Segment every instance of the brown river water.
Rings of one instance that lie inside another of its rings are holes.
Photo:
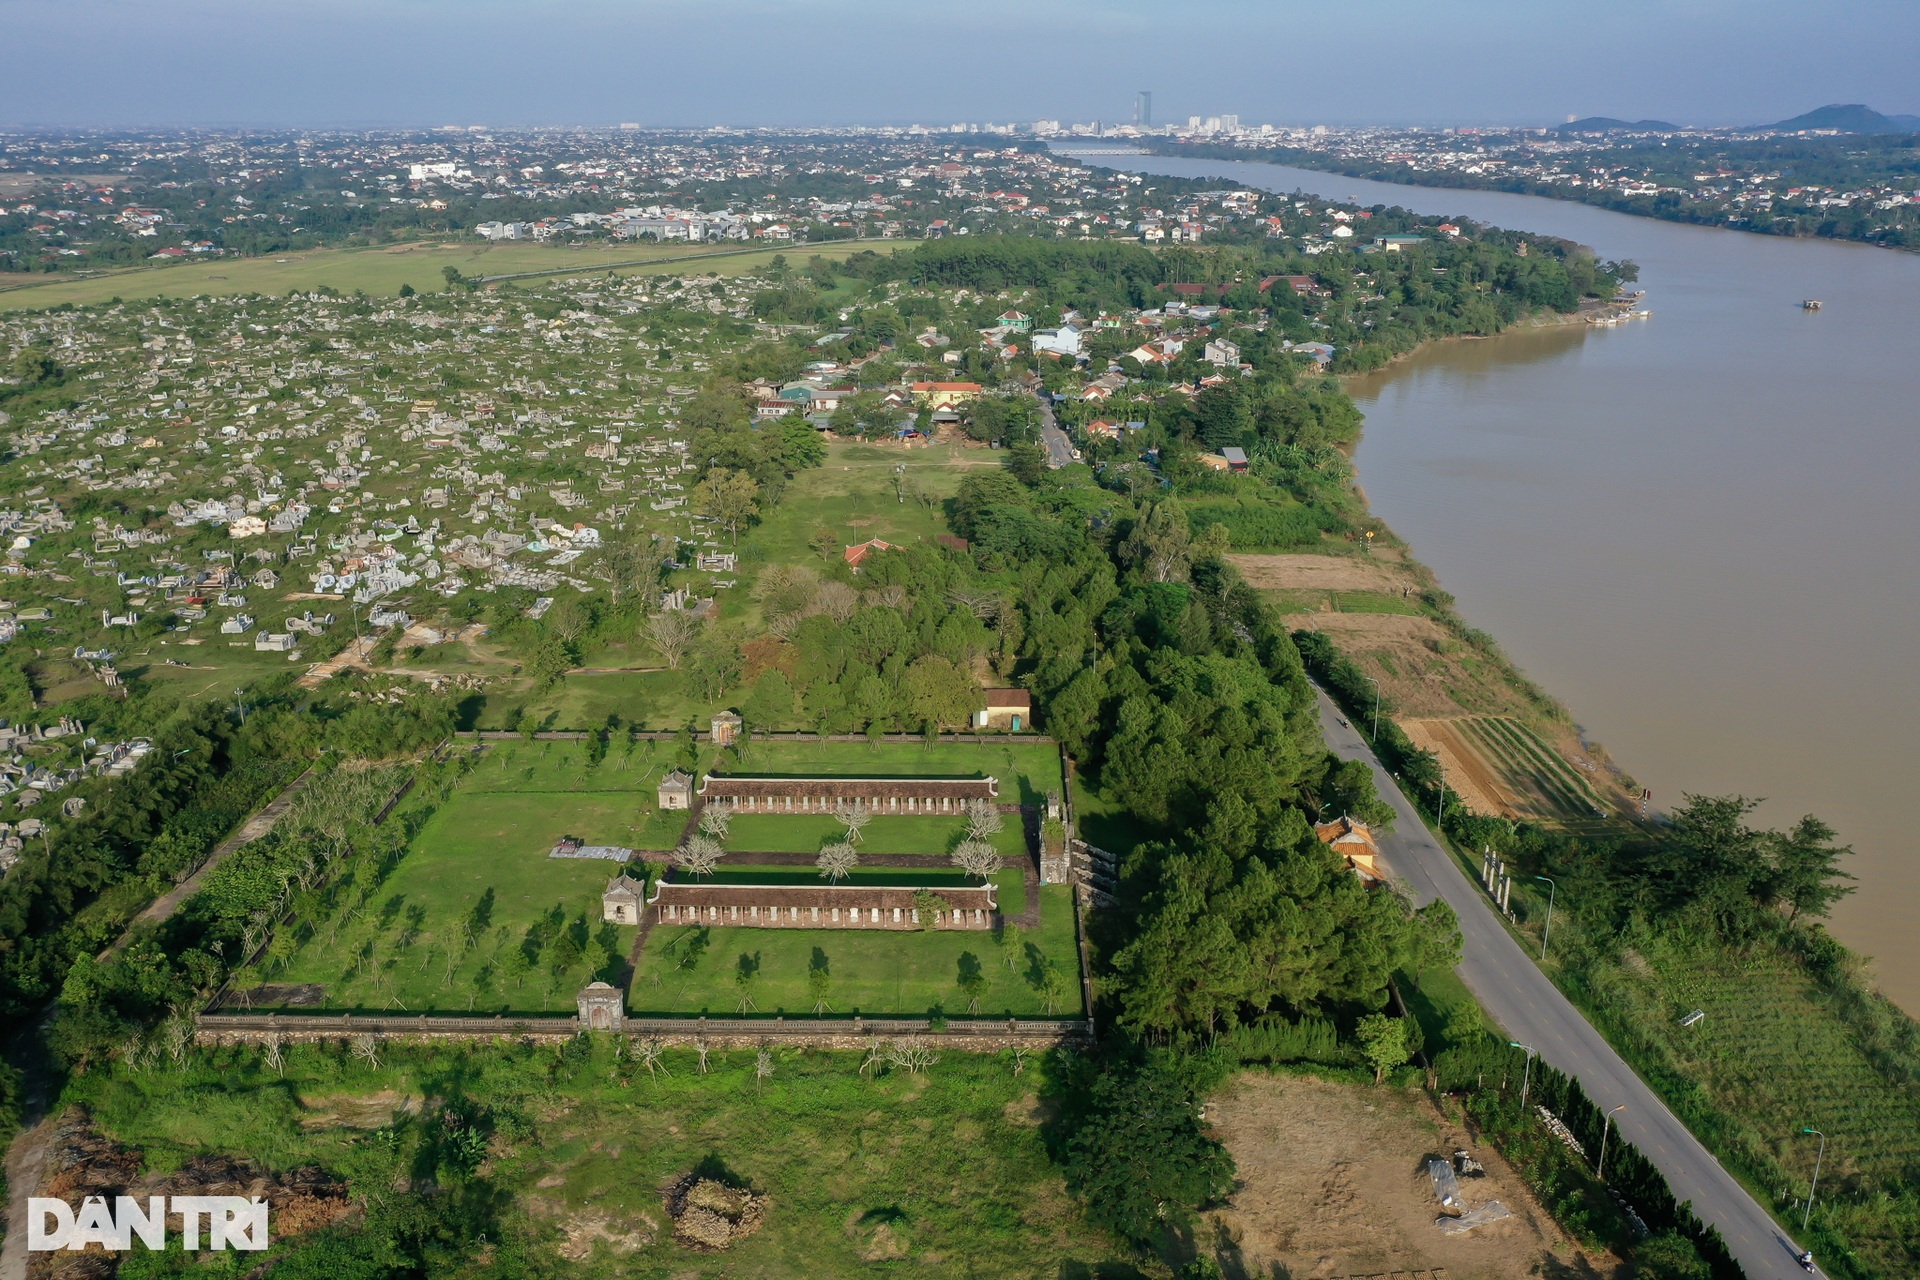
[[[1436,345],[1351,387],[1367,418],[1356,467],[1373,509],[1434,569],[1470,623],[1488,631],[1666,808],[1687,792],[1766,797],[1757,820],[1783,827],[1809,811],[1829,821],[1853,847],[1858,891],[1833,911],[1835,935],[1873,961],[1883,991],[1920,1015],[1920,864],[1914,838],[1920,767],[1920,255],[1827,241],[1793,240],[1657,221],[1539,197],[1410,187],[1261,164],[1090,154],[1090,164],[1397,205],[1577,240],[1606,257],[1638,261],[1652,316],[1609,328],[1570,326]]]

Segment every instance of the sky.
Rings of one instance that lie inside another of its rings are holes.
[[[1910,0],[1578,0],[1053,0],[974,0],[961,4],[905,0],[0,0],[0,125],[166,126],[601,125],[630,121],[658,127],[1130,120],[1135,90],[1152,90],[1157,122],[1233,112],[1248,124],[1547,124],[1591,113],[1708,125],[1767,123],[1822,104],[1862,102],[1888,113],[1920,112],[1920,4]]]

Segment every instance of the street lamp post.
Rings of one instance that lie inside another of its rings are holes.
[[[1380,687],[1374,678],[1362,675],[1363,679],[1373,685],[1375,695],[1372,716],[1372,737],[1377,740],[1378,734],[1378,718],[1380,699]]]
[[[1597,1178],[1604,1181],[1604,1164],[1607,1142],[1607,1131],[1613,1115],[1619,1111],[1626,1109],[1627,1104],[1620,1104],[1606,1113],[1603,1119],[1603,1133],[1596,1173]]]
[[[1535,876],[1536,880],[1550,883],[1550,897],[1543,934],[1540,958],[1544,960],[1547,954],[1548,940],[1550,936],[1551,923],[1555,897],[1557,896],[1557,885],[1552,878],[1545,876]]]
[[[1530,1083],[1530,1074],[1531,1064],[1537,1051],[1531,1046],[1515,1042],[1509,1042],[1510,1046],[1520,1048],[1527,1054],[1526,1065],[1523,1075],[1523,1088],[1521,1102],[1523,1112],[1526,1105]]]
[[[1803,1216],[1803,1233],[1807,1230],[1812,1205],[1817,1187],[1817,1183],[1824,1155],[1826,1136],[1822,1132],[1812,1128],[1803,1128],[1802,1133],[1820,1137],[1820,1143],[1816,1161],[1816,1165]]]

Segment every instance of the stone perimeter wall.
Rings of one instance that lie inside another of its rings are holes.
[[[1064,1043],[1083,1043],[1090,1038],[1088,1024],[1080,1020],[1021,1022],[970,1020],[949,1023],[947,1030],[936,1032],[924,1021],[875,1020],[827,1027],[812,1021],[748,1023],[726,1020],[703,1025],[696,1020],[628,1018],[618,1034],[657,1040],[667,1047],[690,1048],[700,1041],[714,1048],[756,1047],[767,1043],[836,1050],[861,1050],[874,1040],[922,1039],[935,1049],[990,1053],[1012,1047],[1045,1048]],[[194,1040],[201,1046],[261,1045],[276,1034],[286,1043],[337,1043],[344,1047],[363,1034],[398,1043],[556,1041],[570,1038],[581,1030],[577,1018],[565,1017],[496,1022],[492,1019],[362,1019],[323,1017],[278,1019],[201,1015]]]

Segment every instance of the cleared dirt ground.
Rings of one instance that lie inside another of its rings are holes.
[[[1464,1129],[1448,1121],[1418,1092],[1325,1082],[1314,1078],[1245,1073],[1209,1102],[1207,1118],[1236,1161],[1240,1185],[1228,1207],[1209,1216],[1213,1239],[1203,1230],[1201,1244],[1215,1247],[1229,1276],[1316,1280],[1368,1276],[1443,1276],[1445,1280],[1503,1280],[1538,1275],[1563,1280],[1612,1278],[1618,1260],[1590,1257],[1565,1238],[1532,1198],[1519,1177],[1490,1149],[1470,1143]],[[1428,1156],[1447,1157],[1465,1147],[1486,1165],[1486,1177],[1461,1179],[1470,1209],[1497,1198],[1513,1216],[1458,1236],[1444,1236],[1434,1223],[1442,1213],[1423,1163]]]
[[[1316,612],[1287,619],[1291,626],[1322,632],[1379,682],[1382,694],[1400,717],[1441,718],[1463,714],[1514,714],[1522,707],[1516,692],[1487,661],[1452,638],[1440,624],[1427,617],[1403,614]]]
[[[1258,589],[1398,592],[1417,583],[1411,574],[1374,559],[1313,554],[1232,554],[1224,557],[1238,569],[1248,585]]]

